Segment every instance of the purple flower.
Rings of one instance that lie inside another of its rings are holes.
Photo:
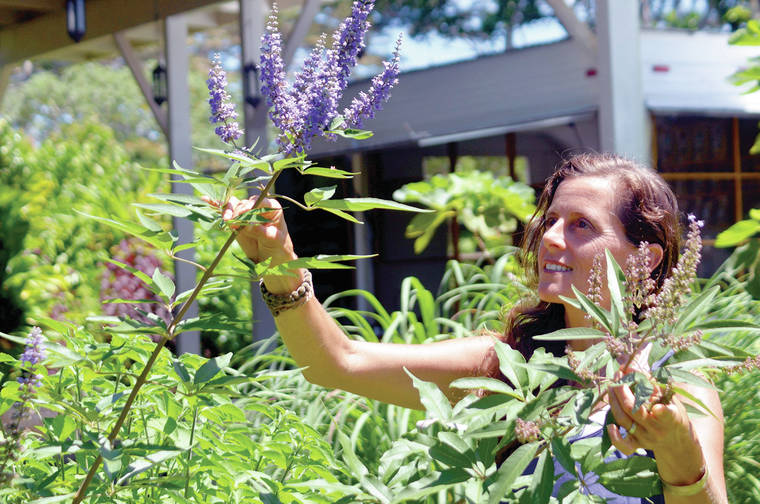
[[[219,55],[217,53],[212,60],[213,64],[209,72],[209,77],[207,81],[207,85],[209,90],[209,103],[211,110],[210,122],[215,123],[223,123],[223,126],[216,127],[215,132],[225,143],[231,143],[242,135],[242,131],[240,130],[236,121],[237,115],[234,106],[230,101],[230,96],[226,89],[227,83],[226,75],[221,66]]]
[[[26,362],[29,363],[29,366],[33,366],[43,361],[46,357],[44,346],[44,340],[41,329],[35,326],[29,334],[25,342],[25,349],[20,358],[22,365]]]
[[[360,92],[358,97],[354,98],[350,106],[344,110],[343,115],[347,126],[354,128],[360,128],[365,118],[373,118],[375,111],[381,110],[383,102],[389,100],[391,88],[398,83],[399,67],[399,51],[402,38],[398,38],[392,60],[383,62],[384,70],[372,79],[371,86],[368,93]]]
[[[364,47],[364,37],[369,27],[368,17],[376,0],[356,0],[353,4],[351,14],[333,34],[331,47],[326,50],[324,36],[320,38],[315,47],[305,61],[302,69],[296,76],[293,86],[288,85],[282,56],[281,39],[278,26],[276,6],[269,19],[266,31],[262,38],[261,55],[261,91],[271,108],[270,116],[274,124],[280,131],[277,141],[281,152],[288,156],[294,152],[300,154],[309,149],[313,138],[323,136],[329,139],[335,139],[336,135],[329,132],[330,126],[338,115],[337,108],[343,92],[347,86],[350,73]],[[373,79],[370,90],[356,98],[344,115],[351,117],[343,123],[350,127],[360,125],[363,118],[372,117],[374,113],[389,96],[391,87],[396,84],[399,71],[399,40],[392,60],[385,63],[385,70]]]
[[[351,69],[355,66],[359,55],[365,46],[364,37],[370,25],[368,17],[374,6],[374,0],[357,0],[353,3],[351,15],[344,20],[333,35],[333,43],[330,61],[330,67],[335,69],[338,86],[341,93],[347,86]]]
[[[271,107],[270,116],[276,128],[280,130],[282,134],[278,138],[278,144],[282,147],[288,144],[287,133],[294,131],[295,122],[297,117],[295,103],[289,93],[284,64],[282,57],[281,37],[277,17],[277,8],[275,4],[266,26],[266,30],[261,40],[261,55],[260,59],[261,67],[261,93],[267,98],[267,104]]]

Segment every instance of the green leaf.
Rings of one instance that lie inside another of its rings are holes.
[[[611,409],[609,409],[606,414],[604,424],[602,427],[602,434],[601,449],[600,458],[603,459],[612,445],[610,436],[607,427],[616,423],[614,416]]]
[[[173,450],[163,450],[152,453],[139,460],[137,460],[129,464],[127,471],[116,483],[116,485],[121,485],[128,481],[133,477],[147,470],[156,465],[160,464],[165,461],[175,457],[182,453],[184,450],[178,449]]]
[[[342,457],[355,477],[359,477],[360,478],[366,476],[369,472],[365,465],[359,460],[354,451],[349,438],[342,430],[338,430],[337,435],[338,440],[342,448]]]
[[[340,264],[338,262],[351,261],[376,257],[376,253],[372,255],[320,255],[313,257],[302,257],[267,269],[258,274],[258,276],[269,275],[289,276],[287,272],[300,268],[313,269],[353,269],[353,266]]]
[[[420,392],[420,401],[425,408],[428,414],[428,418],[437,419],[447,423],[451,419],[452,409],[450,402],[435,383],[421,380],[414,375],[405,367],[404,371],[409,375],[412,380],[413,386]]]
[[[604,327],[610,334],[614,334],[614,329],[610,319],[610,314],[605,310],[597,306],[582,292],[573,285],[572,290],[582,309]]]
[[[760,222],[754,220],[743,220],[736,223],[717,235],[714,246],[720,248],[736,246],[757,233],[760,232]]]
[[[237,149],[228,151],[217,149],[213,149],[194,147],[195,150],[217,156],[226,158],[238,162],[243,167],[247,167],[257,169],[264,171],[269,171],[269,163],[265,160],[255,158]],[[244,174],[242,169],[240,174],[240,175]]]
[[[660,369],[667,371],[676,381],[693,385],[709,389],[710,390],[715,390],[715,386],[707,380],[694,373],[677,368],[667,366]]]
[[[470,451],[470,456],[446,443],[436,443],[429,451],[429,455],[434,459],[441,462],[451,468],[469,468],[473,462],[472,454],[471,450],[464,450],[466,451]]]
[[[149,232],[158,233],[164,232],[162,228],[159,223],[142,214],[140,211],[136,211],[136,214],[141,225],[146,228]]]
[[[372,131],[349,128],[345,128],[347,129],[342,129],[329,130],[328,133],[336,134],[342,137],[351,139],[360,140],[366,139],[372,137],[374,133]]]
[[[149,204],[133,203],[133,206],[151,211],[157,214],[167,215],[175,217],[185,218],[192,214],[192,211],[184,207],[172,204]]]
[[[174,359],[173,362],[173,367],[177,375],[183,383],[190,383],[190,377],[186,367],[180,360]]]
[[[363,222],[359,220],[350,214],[342,210],[327,208],[323,208],[319,206],[315,207],[333,214],[334,215],[345,220],[358,224],[363,224]]]
[[[432,210],[418,208],[393,201],[375,198],[346,198],[338,200],[329,200],[321,201],[315,206],[324,209],[336,209],[346,211],[366,211],[376,209],[396,210],[400,211],[419,212],[431,212]]]
[[[678,319],[672,331],[677,334],[681,334],[685,333],[692,323],[697,319],[702,316],[712,307],[714,299],[720,290],[720,286],[717,285],[702,292],[697,296],[692,298],[685,307],[680,310],[678,315]]]
[[[685,389],[677,386],[673,386],[673,390],[678,394],[685,397],[696,404],[700,408],[705,412],[709,414],[714,417],[717,421],[721,422],[722,420],[717,417],[709,408],[705,403]]]
[[[125,395],[125,392],[121,392],[119,393],[107,395],[100,400],[96,404],[96,409],[101,412],[109,408]]]
[[[498,340],[494,340],[494,346],[499,362],[499,369],[510,382],[520,396],[521,400],[524,400],[524,394],[522,390],[524,386],[528,383],[528,375],[524,368],[525,360],[521,353],[508,345]]]
[[[651,396],[654,391],[653,385],[649,380],[647,376],[641,373],[637,372],[634,375],[634,386],[632,391],[635,398],[634,405],[631,413],[637,411]]]
[[[535,504],[548,504],[550,499],[554,484],[554,462],[548,455],[548,451],[544,450],[538,458],[537,464],[529,485],[525,493],[520,502],[529,502]]]
[[[574,459],[571,457],[570,444],[565,437],[553,437],[551,440],[551,450],[553,455],[564,469],[569,473],[577,477],[577,472]]]
[[[169,202],[206,208],[210,208],[209,204],[197,196],[189,194],[175,193],[150,193],[148,196],[161,200]]]
[[[68,494],[45,497],[28,502],[27,504],[52,504],[60,502],[68,501],[76,495],[76,491]]]
[[[193,382],[196,385],[204,384],[209,381],[224,368],[228,366],[233,353],[228,353],[226,354],[206,361],[198,370],[195,375]]]
[[[324,200],[329,200],[335,193],[338,186],[335,185],[331,186],[312,189],[304,195],[304,202],[307,207],[313,207],[318,203]]]
[[[113,449],[109,440],[105,437],[100,440],[100,453],[103,459],[104,468],[109,478],[112,479],[122,470],[122,449],[118,448]]]
[[[580,327],[578,328],[570,328],[557,330],[547,334],[533,336],[534,340],[551,341],[573,340],[590,339],[597,339],[605,337],[605,333],[590,327]]]
[[[158,232],[148,230],[139,225],[129,222],[116,219],[111,219],[90,215],[80,211],[75,210],[75,212],[83,216],[103,223],[115,229],[132,235],[146,242],[160,250],[164,250],[170,248],[175,239],[172,235],[164,231]]]
[[[45,419],[45,423],[49,426],[51,432],[56,439],[60,441],[65,441],[76,430],[77,425],[73,418],[70,415],[60,414],[50,419]]]
[[[649,457],[639,456],[633,456],[626,459],[619,459],[609,463],[601,464],[597,469],[600,483],[609,490],[620,495],[645,498],[660,494],[662,490],[655,461]]]
[[[507,497],[507,492],[512,486],[515,481],[523,472],[535,455],[538,448],[538,443],[532,443],[519,446],[502,464],[496,474],[495,481],[488,488],[489,497],[488,504],[499,504],[503,498]]]
[[[463,389],[477,389],[506,395],[520,400],[524,399],[523,395],[517,392],[505,382],[492,378],[487,378],[467,377],[455,380],[450,385],[450,387]]]
[[[152,278],[153,281],[167,300],[170,301],[175,292],[175,286],[173,282],[169,277],[165,275],[160,272],[159,268],[155,268]]]
[[[617,313],[619,320],[625,320],[626,316],[623,300],[623,293],[625,289],[626,279],[625,274],[609,250],[605,248],[607,281],[611,299],[611,304]]]
[[[347,179],[351,178],[359,173],[349,172],[331,167],[332,168],[320,167],[310,167],[301,172],[305,175],[317,176],[322,177],[328,178]]]

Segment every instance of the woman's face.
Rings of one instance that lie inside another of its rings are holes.
[[[589,275],[595,256],[609,249],[619,263],[624,264],[628,256],[637,250],[627,238],[622,224],[616,214],[615,185],[611,179],[591,176],[581,176],[567,179],[560,184],[545,215],[545,228],[538,254],[539,279],[538,294],[542,301],[565,304],[559,296],[574,298],[571,285],[583,292],[587,292]]]

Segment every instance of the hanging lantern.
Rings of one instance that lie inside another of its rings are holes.
[[[260,92],[260,88],[258,72],[258,66],[254,63],[249,63],[244,66],[245,101],[254,108],[257,108],[262,99]]]
[[[85,0],[67,0],[66,5],[66,17],[67,31],[69,35],[75,42],[79,42],[85,34],[86,27],[85,12]]]
[[[167,101],[167,71],[165,65],[159,62],[154,69],[152,73],[153,94],[153,98],[156,104],[160,106]]]

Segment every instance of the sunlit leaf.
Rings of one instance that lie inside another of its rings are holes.
[[[203,364],[196,372],[193,382],[196,385],[204,384],[216,376],[223,368],[227,367],[232,356],[232,352],[215,358],[210,359]]]
[[[434,383],[421,380],[411,373],[408,369],[403,368],[412,381],[414,387],[419,391],[421,404],[426,408],[429,418],[436,419],[446,422],[450,420],[452,412],[451,404],[448,399]]]
[[[155,268],[152,278],[155,285],[159,288],[165,299],[170,300],[175,292],[175,286],[173,281],[167,276],[160,272],[159,268]]]
[[[530,443],[519,446],[502,464],[496,474],[496,479],[492,485],[488,487],[489,497],[488,504],[498,504],[507,496],[507,492],[512,486],[515,481],[523,472],[535,455],[538,448],[538,443]]]
[[[654,496],[662,493],[662,489],[656,463],[652,458],[641,456],[633,456],[626,459],[620,459],[600,465],[597,469],[600,483],[609,490],[621,495],[644,498]]]
[[[348,211],[366,211],[376,209],[396,210],[414,212],[429,212],[432,210],[423,209],[399,203],[394,201],[375,198],[344,198],[346,199],[320,201],[316,206],[320,208],[326,208]]]

